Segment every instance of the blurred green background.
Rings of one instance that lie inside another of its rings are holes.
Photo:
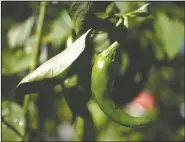
[[[32,101],[29,102],[29,118],[27,121],[22,115],[21,108],[15,104],[10,102],[15,102],[14,90],[23,77],[29,73],[29,69],[33,62],[33,48],[35,41],[35,32],[39,8],[39,2],[3,2],[2,3],[2,41],[1,51],[2,59],[2,90],[1,94],[2,100],[2,115],[23,133],[24,130],[20,122],[26,123],[28,127],[26,131],[28,140],[38,140],[42,139],[50,141],[55,140],[63,141],[70,140],[81,140],[144,141],[184,141],[184,77],[184,52],[183,48],[184,36],[184,2],[152,2],[149,11],[153,16],[145,19],[141,17],[129,20],[128,38],[122,39],[124,31],[123,27],[111,30],[111,34],[107,32],[106,23],[103,23],[103,28],[97,29],[97,33],[93,40],[93,46],[92,57],[106,48],[114,39],[124,40],[121,44],[122,48],[120,52],[120,80],[117,81],[117,85],[113,91],[113,98],[118,104],[123,105],[129,102],[142,90],[149,90],[157,97],[157,107],[159,107],[159,114],[156,120],[151,125],[138,129],[129,128],[118,125],[107,117],[100,109],[93,99],[88,99],[88,110],[92,119],[89,117],[83,117],[84,110],[78,105],[82,103],[84,95],[74,88],[63,92],[61,87],[58,83],[53,90],[42,92],[39,98],[38,94],[32,94]],[[43,28],[43,34],[40,48],[39,63],[41,64],[52,57],[64,50],[67,44],[71,43],[73,32],[73,27],[69,11],[65,9],[72,2],[63,2],[49,2],[46,10]],[[115,5],[114,10],[126,13],[135,10],[147,2],[113,2]],[[4,141],[9,140],[11,134],[16,140],[22,140],[8,125],[2,122],[2,138]],[[96,28],[100,20],[90,16],[86,18],[84,30],[92,27]],[[95,5],[90,12],[94,11],[99,12],[105,11],[105,9],[110,2],[91,2]],[[73,107],[79,107],[81,114],[76,120],[72,126],[71,124]],[[79,68],[78,64],[71,71],[73,74]],[[20,119],[19,125],[14,118]],[[47,89],[51,86],[47,86],[43,89]],[[8,108],[13,106],[13,110]],[[70,105],[72,103],[72,110]],[[65,95],[70,97],[64,97]]]

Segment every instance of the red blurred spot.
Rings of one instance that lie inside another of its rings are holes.
[[[152,92],[145,90],[143,91],[142,91],[135,97],[131,103],[137,104],[140,105],[146,109],[151,110],[149,109],[155,108],[156,104],[156,98],[152,93]]]

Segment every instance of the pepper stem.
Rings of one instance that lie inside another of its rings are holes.
[[[116,41],[112,44],[100,54],[102,54],[102,56],[112,59],[110,60],[114,60],[116,54],[117,48],[118,48],[120,44]]]

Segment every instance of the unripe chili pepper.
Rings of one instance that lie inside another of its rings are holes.
[[[119,45],[120,44],[116,41],[96,57],[92,70],[91,81],[91,87],[92,93],[97,103],[102,111],[111,119],[117,123],[124,126],[131,127],[139,127],[144,125],[155,119],[156,113],[158,111],[150,111],[147,116],[141,117],[134,117],[128,114],[118,107],[116,105],[110,97],[110,93],[111,93],[115,78],[117,73],[115,65],[115,59],[116,51]]]

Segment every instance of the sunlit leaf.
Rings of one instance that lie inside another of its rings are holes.
[[[26,70],[28,69],[32,62],[33,61],[32,58],[33,57],[32,54],[28,54],[23,50],[21,50],[14,52],[10,50],[4,50],[2,53],[2,66],[3,64],[2,70],[2,74],[5,75],[15,74]]]
[[[161,46],[165,49],[165,53],[166,52],[169,59],[173,59],[178,52],[181,46],[183,38],[184,38],[184,24],[176,20],[170,20],[164,13],[160,12],[158,15],[155,27],[156,33],[160,40],[162,44]]]
[[[112,3],[110,3],[106,9],[106,13],[109,14],[113,11],[115,5],[113,1]]]
[[[15,25],[12,26],[9,31],[7,36],[8,40],[8,44],[10,48],[13,48],[22,46],[26,41],[29,37],[30,36],[33,25],[34,25],[35,17],[32,16],[30,17],[25,21],[19,24]]]
[[[120,1],[116,1],[114,2],[115,4],[122,13],[124,13],[128,12],[128,10],[130,9],[130,5],[133,4],[129,2],[125,2],[124,0],[124,2]]]
[[[44,63],[39,67],[35,70],[22,79],[22,81],[18,84],[20,85],[27,82],[30,82],[43,80],[48,78],[52,78],[62,74],[65,71],[69,68],[74,61],[78,58],[85,48],[85,44],[86,38],[90,30],[88,30],[88,31],[75,41],[72,45],[62,52],[52,58]]]
[[[24,49],[27,54],[32,54],[33,52],[34,47],[36,40],[35,36],[33,36],[29,37],[29,38],[24,44]]]
[[[101,31],[95,35],[93,39],[93,41],[94,47],[96,52],[99,53],[109,46],[110,44],[109,34],[106,32]]]
[[[77,35],[80,33],[83,27],[83,24],[87,15],[89,11],[91,2],[72,2],[70,8],[67,10],[71,18],[73,23],[73,27]]]
[[[124,16],[124,25],[127,29],[129,27],[128,18],[127,16]]]
[[[100,18],[101,19],[105,19],[109,17],[109,15],[107,13],[103,12],[99,12],[95,13],[96,17]]]
[[[11,129],[6,126],[8,125],[5,125],[2,121],[2,125],[1,125],[2,127],[1,131],[2,129],[2,141],[21,141],[22,140],[22,136],[21,138],[20,136],[15,133],[17,132],[15,132]]]
[[[144,5],[138,9],[134,11],[129,14],[132,18],[132,16],[144,17],[149,16],[148,9],[148,5],[149,7],[150,3],[148,3]]]
[[[64,42],[67,37],[71,32],[73,27],[72,26],[72,22],[67,12],[65,11],[67,10],[62,10],[58,18],[54,20],[51,26],[51,28],[50,32],[47,37],[48,41],[51,42],[54,47],[58,47],[59,46]]]
[[[122,22],[123,21],[122,18],[119,18],[119,19],[116,24],[116,27],[118,27]]]
[[[23,140],[23,138],[25,131],[25,120],[23,112],[21,107],[15,103],[7,101],[4,101],[2,104],[3,119],[2,128],[2,140],[5,141],[19,141]]]

